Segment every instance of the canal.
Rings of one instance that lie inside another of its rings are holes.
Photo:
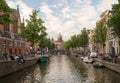
[[[22,70],[7,76],[0,78],[0,83],[120,83],[120,74],[117,73],[110,70],[106,68],[101,68],[103,69],[97,68],[93,68],[92,64],[87,64],[83,62],[77,57],[72,58],[64,55],[55,55],[57,56],[52,56],[50,57],[50,61],[47,63],[43,63],[37,64],[33,66]]]

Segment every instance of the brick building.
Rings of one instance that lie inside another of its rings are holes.
[[[13,23],[0,24],[0,54],[5,53],[3,52],[7,52],[9,54],[13,53],[17,55],[24,53],[26,50],[27,52],[30,47],[29,43],[24,40],[26,39],[24,39],[18,34],[21,33],[21,29],[19,27],[20,25],[24,25],[24,21],[22,24],[21,21],[19,10],[19,8],[17,5],[17,9],[12,9],[12,13],[11,11],[10,16],[11,20],[13,20]],[[0,10],[0,14],[3,14],[2,10]],[[6,2],[5,3],[7,6]]]

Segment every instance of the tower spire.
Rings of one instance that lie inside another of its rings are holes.
[[[19,5],[17,5],[17,9],[19,12]]]
[[[62,40],[62,36],[60,32],[59,31],[58,40],[59,41],[61,42]]]

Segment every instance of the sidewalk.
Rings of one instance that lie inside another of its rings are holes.
[[[118,58],[118,62],[116,64],[113,60],[109,59],[111,60],[107,59],[104,59],[100,57],[96,58],[93,59],[98,62],[99,62],[105,66],[107,68],[116,72],[120,73],[120,57]]]
[[[113,63],[115,64],[120,64],[120,56],[118,56],[118,58],[116,62],[117,63],[115,63],[114,59],[111,58],[113,57],[108,56],[104,57],[106,56],[98,56],[98,58],[97,59],[108,62]]]

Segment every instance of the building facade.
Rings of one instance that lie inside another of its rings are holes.
[[[60,32],[56,41],[54,41],[55,47],[56,50],[60,50],[63,49],[63,42],[61,33]]]
[[[20,25],[24,25],[24,23],[21,23],[21,20],[19,12],[19,8],[17,5],[17,9],[12,9],[12,12],[10,13],[10,17],[13,22],[14,23],[10,23],[0,24],[0,54],[7,53],[8,55],[12,53],[16,55],[19,55],[25,53],[29,47],[30,46],[28,42],[24,41],[26,40],[20,36],[19,33],[21,33],[21,29],[19,27]],[[2,14],[2,10],[0,10],[0,14]],[[6,2],[5,3],[7,6]]]
[[[112,28],[112,27],[107,25],[107,24],[106,22],[107,31],[107,35],[106,38],[107,36],[106,43],[106,53],[109,54],[111,53],[111,47],[115,48],[115,53],[118,54],[119,54],[119,38],[113,33]],[[111,15],[111,12],[110,11],[106,11],[106,18],[105,16],[107,23]]]
[[[109,56],[111,53],[112,48],[111,50],[112,46],[115,50],[115,53],[118,54],[119,54],[120,50],[119,43],[119,38],[113,33],[112,28],[111,26],[108,26],[108,21],[111,15],[111,12],[107,10],[106,12],[105,10],[105,12],[101,19],[102,20],[104,21],[104,25],[107,30],[106,38],[105,47],[104,52],[105,50],[105,54]],[[104,53],[103,52],[102,45],[99,44],[101,43],[95,43],[93,39],[95,38],[93,38],[94,32],[94,30],[90,30],[88,35],[89,37],[89,47],[90,51],[95,51],[99,53],[100,54]]]
[[[96,51],[94,50],[97,49],[93,39],[94,31],[95,30],[89,30],[89,35],[88,33],[89,41],[89,48],[90,52]]]

